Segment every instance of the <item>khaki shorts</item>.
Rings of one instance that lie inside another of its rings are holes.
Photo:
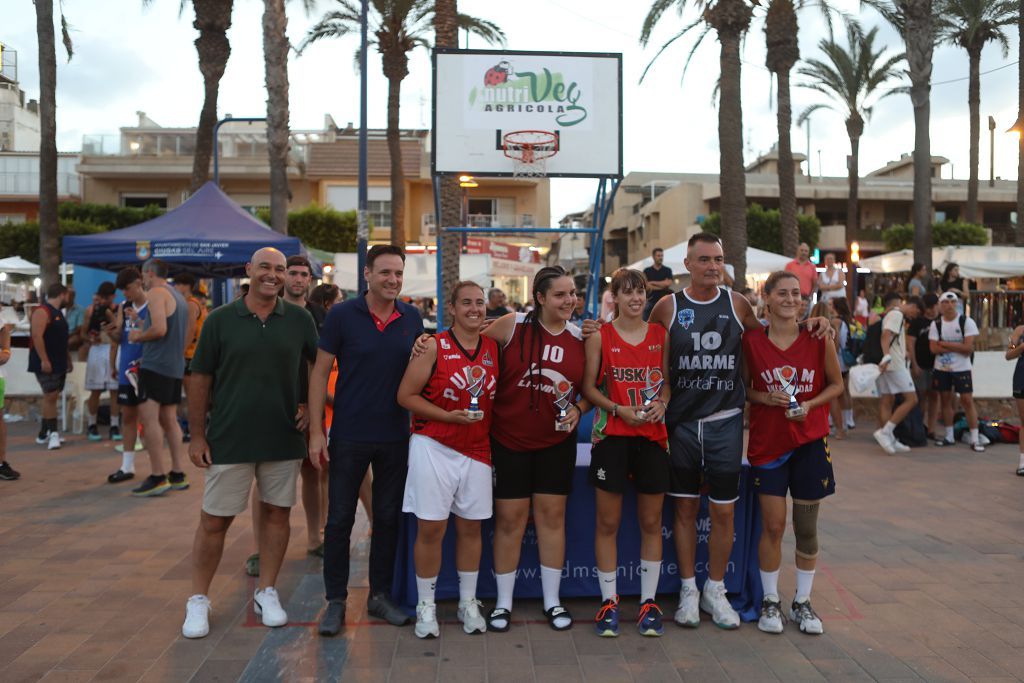
[[[301,460],[288,460],[256,463],[213,465],[205,471],[205,488],[202,508],[207,514],[220,517],[235,517],[246,510],[253,479],[256,478],[260,499],[264,502],[281,508],[292,508],[296,503],[296,486]]]
[[[885,372],[881,373],[876,381],[877,388],[880,395],[889,395],[911,393],[916,393],[914,381],[909,370],[905,368],[897,368],[895,369],[890,369]]]

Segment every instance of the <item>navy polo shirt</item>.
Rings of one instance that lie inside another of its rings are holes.
[[[396,402],[397,391],[407,366],[414,342],[423,331],[422,319],[417,308],[399,301],[395,303],[396,316],[382,326],[370,312],[364,295],[331,307],[322,325],[318,347],[337,357],[338,374],[334,392],[334,415],[330,435],[332,439],[369,443],[394,442],[408,439],[410,427],[409,413]]]

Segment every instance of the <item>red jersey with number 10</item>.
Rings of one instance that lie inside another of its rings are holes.
[[[611,323],[601,326],[601,365],[597,382],[603,393],[612,401],[621,406],[639,407],[646,401],[642,393],[647,390],[660,398],[660,387],[654,392],[659,383],[665,381],[662,368],[664,348],[668,334],[661,325],[649,324],[645,339],[638,345],[633,345],[625,341]],[[667,430],[663,421],[635,427],[628,424],[621,418],[596,408],[592,441],[596,444],[606,436],[642,436],[667,449]]]
[[[472,459],[491,465],[491,455],[489,435],[493,417],[493,402],[498,380],[499,347],[493,339],[481,335],[476,349],[471,352],[464,350],[449,329],[436,335],[437,355],[433,374],[422,392],[422,396],[432,403],[448,411],[469,409],[471,397],[470,388],[479,387],[478,405],[485,417],[470,425],[437,422],[413,415],[412,432],[427,436]]]

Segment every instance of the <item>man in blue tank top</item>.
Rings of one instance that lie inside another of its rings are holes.
[[[147,293],[149,315],[142,330],[136,330],[129,333],[128,342],[144,344],[137,378],[146,398],[139,406],[139,416],[143,425],[143,440],[150,458],[151,474],[141,485],[132,491],[133,495],[146,497],[160,495],[173,488],[179,490],[188,488],[189,484],[181,467],[187,454],[182,441],[182,432],[177,419],[177,405],[181,402],[182,379],[184,375],[184,352],[188,322],[188,307],[183,297],[172,287],[167,284],[168,266],[157,259],[149,259],[142,266],[143,283]],[[171,470],[165,474],[166,450],[164,443],[165,437],[170,448]]]

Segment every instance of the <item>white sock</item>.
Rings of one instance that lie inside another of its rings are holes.
[[[885,434],[889,436],[893,436],[894,431],[897,425],[890,421],[885,424],[882,430]]]
[[[685,577],[681,579],[681,593],[683,588],[688,587],[696,592],[697,590],[696,578],[694,575],[693,577],[685,578]]]
[[[809,599],[811,593],[815,572],[814,570],[804,570],[796,569],[796,594],[794,600],[797,602],[803,602]]]
[[[970,440],[972,444],[979,443],[979,428],[971,428],[970,431]]]
[[[541,565],[541,575],[544,604],[545,611],[560,605],[559,592],[562,571],[561,568],[552,568]],[[571,624],[571,620],[567,617],[562,616],[555,619],[553,623],[556,628],[565,628]]]
[[[418,599],[419,602],[433,603],[435,598],[435,593],[437,577],[422,578],[417,575],[416,580]]]
[[[113,428],[120,428],[120,417],[117,415],[112,415],[110,419],[110,426]]]
[[[778,581],[780,570],[768,572],[760,569],[760,574],[763,590],[765,597],[770,596],[778,597]]]
[[[598,578],[600,587],[602,602],[612,599],[617,595],[617,585],[616,587],[617,577],[616,572],[604,572],[597,570]]]
[[[476,598],[476,590],[479,571],[469,572],[458,571],[460,601],[468,601]]]
[[[954,441],[954,428],[951,426],[947,426],[945,429],[945,439],[950,442]]]
[[[134,450],[128,450],[126,447],[122,454],[122,460],[121,471],[127,473],[134,473],[134,462],[135,454]]]
[[[92,413],[88,413],[88,426],[93,427],[91,426],[96,426],[97,422],[97,414]]]
[[[708,578],[704,586],[704,592],[706,592],[713,589],[720,585],[724,587],[724,581],[716,581]]]
[[[1024,452],[1021,452],[1020,455],[1019,466],[1020,468],[1024,468]]]
[[[853,409],[846,409],[842,410],[842,414],[845,424],[851,424],[854,422],[853,413]]]
[[[651,561],[641,559],[640,563],[641,603],[655,598],[658,582],[660,578],[661,565],[661,561]]]
[[[495,575],[497,590],[496,609],[512,610],[514,589],[516,577],[516,571]]]

